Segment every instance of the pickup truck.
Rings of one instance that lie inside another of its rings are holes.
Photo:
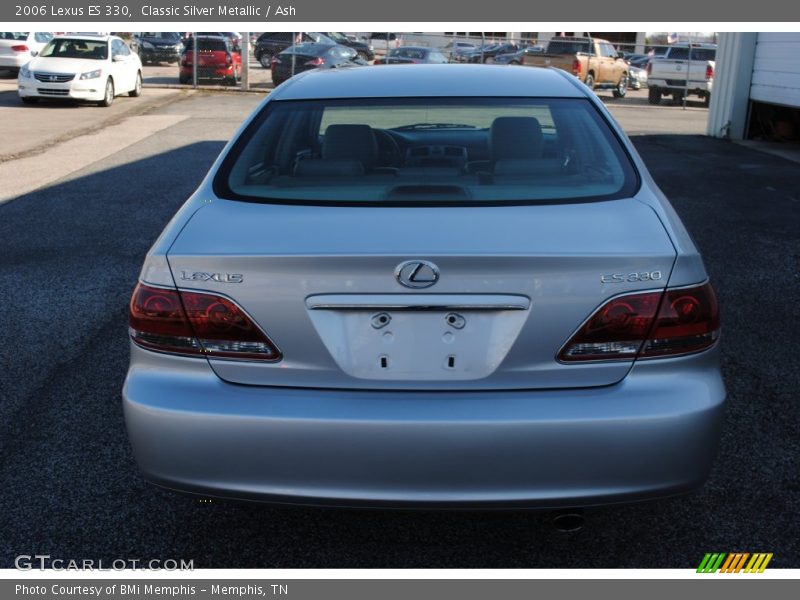
[[[699,96],[708,107],[713,87],[716,48],[716,44],[684,43],[677,43],[669,47],[664,57],[654,58],[648,63],[648,99],[651,104],[659,104],[662,97],[671,95],[675,104],[682,102],[685,94]]]
[[[625,96],[629,82],[628,65],[622,57],[622,53],[616,51],[610,42],[598,38],[557,36],[550,40],[544,52],[524,53],[522,63],[529,66],[554,67],[570,72],[591,89],[612,89],[615,97],[620,98]]]

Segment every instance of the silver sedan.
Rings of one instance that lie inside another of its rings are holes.
[[[713,462],[726,396],[718,364],[719,315],[715,295],[695,245],[624,134],[593,92],[560,70],[474,65],[416,65],[303,73],[275,89],[246,122],[146,256],[130,305],[131,362],[123,392],[127,428],[138,464],[148,480],[165,487],[207,495],[292,503],[385,506],[517,506],[572,507],[671,495],[701,486]]]

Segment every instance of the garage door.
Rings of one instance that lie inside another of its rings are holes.
[[[750,96],[751,100],[794,107],[800,107],[800,33],[763,33],[758,33]]]

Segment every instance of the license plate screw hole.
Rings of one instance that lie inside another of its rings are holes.
[[[391,321],[391,315],[384,312],[376,314],[371,317],[371,323],[372,327],[376,329],[380,329],[388,325]]]
[[[445,315],[445,321],[447,325],[456,329],[462,329],[466,323],[465,318],[461,315],[457,313],[452,312]]]

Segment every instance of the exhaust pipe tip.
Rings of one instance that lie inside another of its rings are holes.
[[[583,529],[585,522],[583,511],[578,509],[573,509],[571,510],[563,511],[556,513],[552,520],[552,524],[555,530],[562,533],[575,533],[580,531]]]

